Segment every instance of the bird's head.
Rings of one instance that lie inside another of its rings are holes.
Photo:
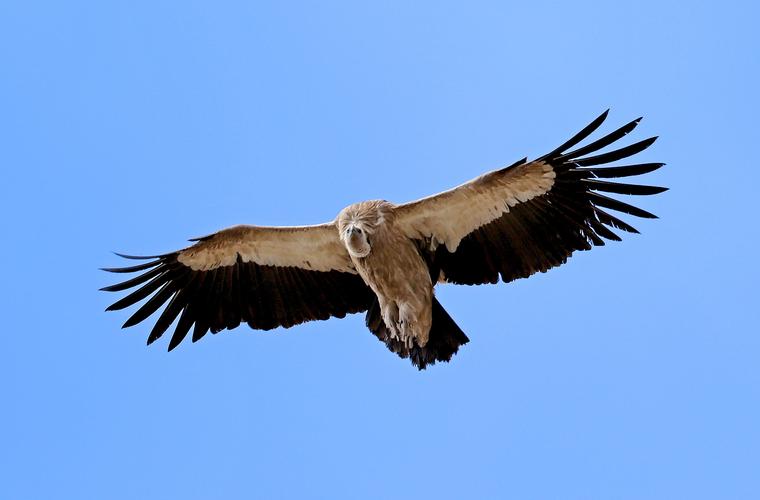
[[[373,239],[377,234],[378,230],[386,223],[392,211],[392,205],[384,201],[368,201],[349,206],[342,210],[337,218],[337,223],[341,240],[345,245],[350,255],[359,258],[365,257],[371,253]]]

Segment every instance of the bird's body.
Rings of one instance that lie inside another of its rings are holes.
[[[383,321],[390,331],[392,338],[411,348],[414,340],[421,348],[427,344],[432,322],[432,307],[433,285],[429,270],[416,245],[395,223],[395,206],[387,201],[368,201],[349,206],[338,215],[337,224],[358,273],[377,297]],[[357,227],[368,237],[370,250],[364,257],[352,251],[352,246],[348,232]]]
[[[235,226],[196,240],[189,248],[153,257],[124,257],[149,261],[132,267],[106,269],[118,273],[141,273],[134,278],[103,289],[111,292],[137,288],[107,309],[122,309],[148,299],[123,325],[134,326],[166,304],[149,335],[148,344],[159,338],[176,319],[176,326],[168,347],[172,350],[192,331],[192,340],[246,323],[252,328],[265,330],[366,311],[366,327],[389,348],[421,369],[438,361],[448,361],[469,339],[438,302],[433,291],[437,283],[479,284],[514,281],[565,263],[573,252],[621,239],[610,228],[637,233],[633,227],[602,209],[611,209],[639,217],[654,218],[649,212],[599,193],[647,195],[663,192],[665,188],[605,181],[652,172],[664,164],[654,163],[598,167],[639,153],[654,142],[654,137],[604,153],[596,153],[630,133],[639,122],[639,118],[588,144],[568,152],[598,128],[606,117],[607,111],[562,145],[534,161],[522,160],[437,195],[399,205],[379,200],[357,203],[342,210],[334,221],[320,225],[287,227]]]

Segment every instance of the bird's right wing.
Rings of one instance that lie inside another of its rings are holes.
[[[284,227],[236,226],[196,240],[195,244],[182,250],[152,257],[123,257],[149,260],[137,266],[104,269],[116,273],[142,272],[137,277],[102,289],[106,291],[119,291],[138,288],[111,306],[107,310],[120,310],[150,297],[125,323],[124,327],[132,326],[144,320],[168,302],[147,339],[149,344],[159,338],[179,315],[179,320],[169,345],[169,351],[180,343],[194,326],[192,340],[197,341],[209,331],[216,332],[237,327],[242,321],[255,329],[271,329],[279,326],[288,327],[310,320],[321,320],[367,310],[375,297],[357,273],[333,223],[312,226]]]

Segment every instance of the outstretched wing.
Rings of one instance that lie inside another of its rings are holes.
[[[417,240],[434,274],[442,281],[463,284],[496,283],[500,277],[507,282],[564,264],[573,251],[604,245],[604,239],[621,240],[610,228],[636,233],[636,229],[603,209],[609,209],[644,218],[656,218],[651,213],[599,193],[603,192],[630,195],[649,195],[663,192],[667,188],[612,182],[603,179],[633,176],[654,171],[664,164],[657,163],[599,167],[631,156],[644,150],[655,141],[654,137],[611,151],[588,156],[616,142],[635,128],[640,118],[582,147],[571,150],[599,127],[608,115],[606,111],[573,137],[551,152],[531,162],[522,160],[506,168],[488,173],[449,191],[399,206],[397,210],[397,223],[408,236]]]
[[[138,288],[106,310],[120,310],[150,297],[125,323],[124,327],[132,326],[144,320],[168,302],[149,335],[148,345],[159,338],[179,315],[179,319],[169,345],[169,351],[177,346],[193,327],[192,341],[197,341],[209,331],[216,333],[226,328],[231,329],[244,322],[254,329],[271,329],[279,326],[288,327],[310,320],[321,320],[367,310],[374,296],[356,272],[345,248],[340,242],[334,223],[315,226],[280,227],[235,226],[196,240],[196,244],[180,251],[149,257],[121,256],[132,259],[145,259],[149,262],[130,267],[103,269],[115,273],[143,272],[135,278],[101,289],[107,291],[120,291]]]

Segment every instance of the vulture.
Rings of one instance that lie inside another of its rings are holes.
[[[448,361],[469,339],[437,300],[433,288],[440,283],[471,285],[513,281],[564,264],[572,253],[622,239],[612,229],[635,234],[639,231],[608,211],[615,211],[642,218],[657,218],[651,213],[607,195],[654,195],[667,188],[619,182],[609,180],[641,175],[659,169],[664,163],[611,164],[645,151],[657,137],[619,147],[618,142],[639,124],[641,117],[584,145],[579,145],[603,124],[609,109],[568,140],[546,154],[528,162],[527,158],[480,176],[451,190],[404,204],[378,200],[360,202],[344,208],[332,222],[316,225],[281,227],[238,225],[195,240],[183,250],[152,256],[116,255],[139,261],[135,266],[102,269],[114,273],[137,273],[135,277],[102,289],[111,292],[131,291],[106,309],[121,310],[147,299],[122,326],[135,326],[163,307],[147,338],[148,345],[157,340],[177,321],[167,347],[171,351],[190,335],[192,342],[246,322],[253,330],[288,328],[303,322],[366,312],[366,327],[389,349],[421,370],[438,361]]]

